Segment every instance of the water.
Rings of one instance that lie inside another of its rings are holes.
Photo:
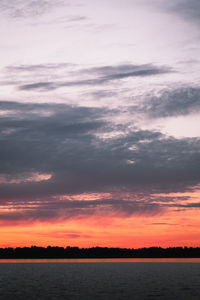
[[[200,258],[103,258],[99,259],[93,258],[95,259],[88,258],[90,259],[83,258],[85,259],[0,259],[0,263],[100,263],[105,262],[109,263],[113,262],[118,263],[127,262],[131,263],[142,262],[157,262],[172,263],[176,262],[177,264],[178,262],[185,263],[200,263]]]
[[[12,263],[4,260],[4,263],[0,263],[0,299],[5,300],[21,299],[54,300],[59,299],[82,300],[122,300],[126,299],[141,300],[168,299],[166,300],[200,299],[200,264],[200,260],[188,260],[191,262],[166,262],[155,262],[155,259],[145,263],[143,258],[140,263],[133,260],[127,260],[123,260],[109,260],[113,262],[103,262],[103,260],[90,261],[84,260],[84,263],[77,261],[70,260],[70,263],[62,260],[50,261],[33,263],[23,260],[23,262]]]

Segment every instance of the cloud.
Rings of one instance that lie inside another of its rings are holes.
[[[71,200],[69,196],[64,198],[54,197],[50,199],[34,200],[27,201],[27,199],[22,201],[2,201],[0,213],[0,224],[3,225],[9,222],[14,223],[19,221],[22,222],[30,222],[41,221],[50,222],[58,220],[61,221],[77,218],[100,217],[106,215],[110,217],[126,218],[134,216],[141,216],[150,217],[163,214],[170,208],[176,209],[179,208],[185,209],[189,208],[199,208],[199,203],[193,203],[179,204],[184,199],[176,197],[176,202],[173,197],[169,197],[167,202],[164,196],[164,202],[160,196],[160,202],[156,202],[156,197],[145,194],[140,198],[141,195],[137,194],[127,197],[127,193],[119,195],[111,192],[110,198],[101,198],[101,193],[98,200],[90,199],[91,195],[84,199],[80,200]],[[152,223],[156,225],[165,224],[167,223]],[[81,199],[81,195],[74,196]],[[12,205],[12,210],[8,211],[8,210]]]
[[[40,233],[40,236],[47,237],[51,237],[61,239],[77,239],[84,238],[89,239],[94,238],[94,236],[86,234],[80,231],[71,231],[63,230],[59,230],[57,231],[53,231],[46,233]]]
[[[118,126],[113,124],[109,121],[112,115],[118,113],[103,109],[51,104],[20,104],[16,102],[1,102],[0,107],[4,111],[12,111],[12,114],[6,113],[0,120],[0,139],[1,143],[0,154],[2,176],[9,175],[9,180],[14,179],[18,176],[23,176],[30,173],[51,174],[51,179],[42,183],[38,182],[32,183],[28,182],[13,186],[1,185],[0,197],[9,197],[46,196],[60,194],[90,191],[100,191],[120,186],[135,190],[145,185],[150,186],[164,186],[168,187],[173,186],[187,186],[198,182],[200,178],[198,165],[200,140],[195,138],[179,139],[164,136],[159,132],[139,130],[127,131],[125,126],[123,135],[116,135],[114,131],[118,130]],[[106,133],[110,138],[105,139],[100,137]],[[48,114],[43,114],[45,108]],[[130,165],[128,161],[135,161]]]
[[[39,23],[43,25],[48,25],[58,24],[65,25],[65,28],[69,28],[73,25],[81,24],[82,27],[83,25],[82,23],[89,20],[86,16],[80,15],[68,15],[63,17],[62,17],[54,19],[50,21]]]
[[[81,71],[82,73],[95,74],[105,77],[117,78],[131,75],[132,73],[137,75],[137,73],[139,77],[141,72],[141,76],[148,76],[150,71],[150,73],[157,73],[170,72],[169,68],[165,67],[166,66],[158,67],[152,64],[137,65],[129,64],[120,64],[118,65],[112,66],[106,65],[108,66],[95,67],[87,69],[84,69]]]
[[[171,7],[172,11],[174,11],[178,14],[185,18],[187,18],[199,24],[200,24],[200,4],[199,0],[193,0],[187,1],[189,0],[176,0]]]
[[[102,108],[75,107],[63,104],[44,104],[8,102],[0,102],[0,109],[3,113],[0,120],[0,156],[1,174],[0,191],[1,207],[13,207],[13,212],[1,210],[0,219],[21,220],[45,220],[59,218],[65,219],[73,217],[108,214],[128,217],[134,214],[150,215],[160,213],[164,210],[176,203],[180,200],[185,201],[189,199],[154,196],[152,194],[176,192],[183,192],[192,188],[200,182],[199,162],[200,158],[200,138],[177,139],[165,136],[158,132],[147,130],[128,130],[125,125],[123,134],[114,134],[119,129],[118,125],[110,122],[112,115],[120,112]],[[69,196],[86,193],[101,193],[109,192],[111,197],[96,199],[70,200]],[[102,138],[106,132],[109,138]],[[130,195],[129,199],[125,197],[126,193]],[[129,160],[135,162],[130,164]]]
[[[199,0],[175,0],[171,1],[159,0],[144,0],[145,5],[153,5],[159,9],[167,11],[171,13],[174,13],[182,18],[187,19],[198,24],[200,23],[200,4]]]
[[[158,226],[162,225],[166,226],[164,225],[171,226],[175,226],[179,224],[170,223],[164,222],[161,223],[157,222],[155,223],[151,223],[151,225],[158,225]]]
[[[120,80],[128,78],[141,77],[145,77],[157,75],[164,74],[171,72],[170,68],[164,67],[158,67],[151,64],[139,65],[125,64],[127,65],[109,66],[98,67],[87,69],[77,71],[77,76],[81,74],[83,78],[89,75],[92,78],[83,79],[79,80],[79,79],[72,81],[45,81],[27,84],[19,86],[19,90],[49,90],[56,89],[62,87],[85,86],[96,85],[100,85],[108,83],[113,81]]]
[[[97,90],[93,92],[87,93],[85,94],[88,95],[89,95],[98,100],[99,99],[104,98],[108,98],[113,97],[118,95],[118,91],[117,93],[116,90],[109,90],[103,89],[105,90]]]
[[[182,205],[175,205],[179,207],[192,208],[200,208],[200,203],[188,203],[190,204]]]
[[[50,10],[54,9],[60,6],[61,5],[67,4],[68,3],[64,0],[39,0],[41,1],[35,0],[25,0],[27,1],[21,0],[9,0],[11,1],[4,0],[0,0],[0,6],[1,12],[3,12],[13,18],[25,18],[36,17],[42,15]]]
[[[31,207],[27,205],[20,206],[19,208],[15,207],[12,212],[9,212],[1,210],[0,215],[0,221],[6,220],[7,221],[19,221],[27,220],[38,221],[36,220],[45,221],[51,221],[55,219],[65,220],[70,219],[76,217],[76,218],[92,216],[101,216],[105,214],[113,216],[124,217],[129,217],[133,215],[141,215],[152,216],[161,213],[162,209],[158,204],[148,204],[131,201],[117,200],[109,199],[105,200],[73,201],[57,201],[53,202],[49,201],[45,203],[40,203],[35,205],[32,203]]]
[[[179,88],[174,90],[167,91],[169,90],[164,91],[160,96],[148,99],[141,105],[140,105],[138,110],[146,113],[153,117],[159,118],[162,117],[166,117],[186,115],[199,112],[200,110],[200,88],[188,87],[183,88]]]
[[[50,63],[48,64],[32,64],[28,65],[24,64],[18,65],[12,65],[8,66],[5,68],[6,72],[10,73],[11,72],[15,72],[19,74],[19,73],[24,72],[46,72],[58,70],[65,69],[75,66],[74,64],[70,63]]]
[[[77,67],[75,64],[66,62],[62,62],[64,63],[49,63],[27,64],[9,65],[3,68],[2,76],[0,79],[0,84],[1,86],[8,85],[15,86],[24,84],[33,80],[33,78],[38,80],[38,82],[42,81],[41,86],[52,86],[47,82],[46,84],[47,77],[49,81],[51,78],[56,81],[57,80],[61,78],[65,78],[67,76],[72,76],[75,71]]]

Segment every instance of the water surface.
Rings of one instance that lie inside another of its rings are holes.
[[[103,259],[105,258],[92,259],[88,258],[90,259],[0,259],[0,263],[137,263],[135,262],[142,263],[144,262],[149,263],[153,263],[157,262],[170,263],[170,262],[175,263],[173,262],[179,263],[177,262],[186,263],[200,263],[200,258],[109,258]]]
[[[59,299],[80,300],[161,300],[182,300],[186,299],[193,300],[200,300],[200,264],[197,262],[166,262],[165,263],[152,260],[148,262],[143,261],[138,263],[132,260],[124,262],[120,258],[120,262],[113,261],[105,262],[101,259],[101,263],[84,260],[84,263],[70,260],[70,263],[65,261],[59,263],[51,261],[33,263],[33,261],[26,261],[14,263],[6,262],[0,264],[0,300],[21,300],[25,299],[36,300],[55,300]]]

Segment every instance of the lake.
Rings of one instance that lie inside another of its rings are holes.
[[[191,300],[200,299],[200,259],[106,259],[62,260],[0,260],[0,299],[4,300],[19,299],[51,300],[55,299],[86,300],[94,300],[98,299],[105,300],[119,300],[123,299],[144,300],[162,299],[177,300],[187,299]]]

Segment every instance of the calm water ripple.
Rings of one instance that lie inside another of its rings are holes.
[[[200,300],[200,263],[162,263],[156,262],[148,263],[144,262],[138,263],[116,263],[96,263],[78,263],[80,262],[72,263],[19,263],[0,263],[0,299],[4,300],[23,299],[37,299],[42,300],[49,299],[92,300],[96,299],[109,300],[127,299],[142,300],[166,299],[173,300],[191,299]]]

